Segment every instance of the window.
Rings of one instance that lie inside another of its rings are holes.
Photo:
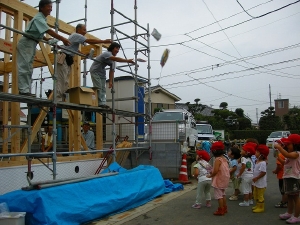
[[[284,101],[278,101],[278,108],[284,108]]]
[[[157,103],[157,108],[163,108],[163,104],[161,103]]]

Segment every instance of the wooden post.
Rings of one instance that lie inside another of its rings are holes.
[[[2,104],[3,104],[3,116],[2,123],[5,124],[3,125],[8,124],[9,110],[9,102],[4,101]],[[4,153],[8,153],[8,141],[10,140],[7,140],[8,136],[8,130],[7,128],[3,130],[3,140],[4,140],[2,148],[3,148],[2,152]],[[4,73],[3,84],[3,92],[5,92],[7,93],[9,89],[9,73]],[[5,31],[5,39],[6,41],[10,41],[11,37],[11,30],[10,32],[7,28]],[[6,26],[11,27],[11,21],[12,19],[10,15],[6,15]],[[4,63],[6,63],[10,61],[10,54],[5,53],[4,56]]]
[[[13,65],[12,72],[12,93],[14,94],[18,94],[18,81],[17,60],[17,44],[19,40],[22,36],[14,31],[13,38],[13,48],[12,61]],[[11,105],[11,121],[12,125],[20,125],[20,103],[16,102],[12,102]],[[11,142],[11,152],[14,153],[19,153],[20,151],[20,133],[19,129],[12,129],[12,133],[17,133],[12,137]],[[14,13],[14,29],[22,30],[23,17],[23,13],[19,11]]]
[[[73,132],[75,133],[73,135],[74,139],[74,150],[77,151],[81,149],[81,111],[76,110],[73,110],[74,122]],[[72,75],[74,84],[73,82],[74,87],[82,86],[81,85],[81,62],[81,57],[77,55],[74,56],[73,73]]]
[[[102,114],[98,113],[96,113],[96,149],[98,150],[103,149],[103,118]],[[97,56],[101,54],[102,52],[102,48],[98,46],[97,46],[95,50]],[[99,97],[97,96],[96,96],[97,98]]]

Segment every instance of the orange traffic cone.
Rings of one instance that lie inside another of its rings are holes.
[[[183,154],[182,157],[182,163],[180,169],[179,178],[179,182],[184,184],[191,183],[188,179],[187,166],[187,158],[186,154]]]

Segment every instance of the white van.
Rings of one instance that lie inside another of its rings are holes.
[[[290,131],[275,131],[271,133],[268,137],[266,141],[266,145],[270,148],[274,148],[273,147],[275,141],[280,139],[284,137],[286,138],[291,134]]]
[[[177,141],[182,142],[187,141],[188,145],[191,149],[195,148],[198,137],[198,133],[196,129],[196,123],[191,113],[186,110],[182,109],[170,109],[168,110],[164,110],[160,112],[155,113],[152,119],[152,141]],[[147,124],[145,127],[145,140],[149,140],[149,128]]]
[[[212,126],[205,121],[199,121],[201,122],[197,122],[196,127],[198,134],[198,140],[201,141],[212,141],[216,139],[214,133]]]

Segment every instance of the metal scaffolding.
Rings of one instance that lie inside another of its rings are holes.
[[[58,102],[56,92],[57,68],[57,54],[58,50],[63,48],[55,44],[53,46],[54,63],[53,84],[53,100],[32,97],[0,92],[0,101],[18,102],[27,103],[28,107],[28,114],[27,125],[21,127],[27,128],[28,135],[27,139],[28,153],[1,154],[0,156],[3,157],[26,156],[28,160],[28,174],[30,174],[30,158],[37,154],[40,156],[51,156],[53,163],[53,180],[55,180],[57,175],[56,166],[57,159],[56,138],[53,138],[53,148],[52,152],[42,153],[31,153],[31,144],[30,137],[32,132],[31,125],[31,110],[32,106],[45,107],[53,107],[53,137],[57,137],[57,120],[56,116],[57,108],[76,110],[86,112],[93,112],[112,115],[112,140],[116,139],[116,123],[115,119],[116,115],[121,115],[125,117],[135,117],[135,146],[130,150],[141,151],[149,150],[151,156],[151,136],[149,139],[149,148],[145,148],[139,147],[138,128],[138,118],[143,117],[151,123],[151,104],[150,59],[150,40],[149,23],[146,29],[137,23],[137,0],[134,0],[134,20],[129,18],[114,8],[114,0],[111,0],[111,7],[110,11],[111,17],[111,24],[108,26],[88,31],[91,32],[106,28],[110,28],[111,35],[111,39],[117,41],[121,44],[121,41],[129,39],[134,42],[135,65],[133,73],[131,66],[127,65],[129,71],[122,66],[116,68],[116,69],[125,73],[131,74],[135,82],[135,96],[129,99],[135,101],[135,111],[131,112],[117,109],[115,107],[115,101],[124,101],[129,100],[128,98],[120,99],[115,98],[114,84],[111,90],[112,96],[112,109],[105,109],[94,106],[79,105],[65,102]],[[139,113],[138,109],[139,87],[138,80],[142,79],[147,82],[148,94],[148,113]],[[139,52],[140,53],[147,57],[147,78],[144,77],[138,74],[138,68],[137,61]],[[129,35],[116,28],[126,24],[133,24],[135,29],[134,35]],[[55,30],[58,34],[59,26],[59,8],[60,0],[56,0],[56,11]],[[115,24],[115,13],[123,17],[127,21],[123,23]],[[68,23],[77,22],[83,20],[87,25],[87,0],[85,0],[85,15],[84,19],[80,19]],[[0,24],[1,27],[26,36],[25,33],[7,26]],[[86,86],[86,76],[87,72],[86,65],[86,60],[84,60],[83,85]],[[116,143],[113,140],[112,144],[114,162],[116,159]],[[10,127],[15,128],[22,126],[13,125],[4,125],[3,129]],[[75,55],[83,56],[87,56],[74,51]],[[80,154],[87,151],[72,152]],[[95,152],[102,152],[106,150],[95,150]],[[140,36],[143,40],[141,41],[137,40]],[[123,49],[122,50],[125,58],[127,58]],[[118,34],[122,35],[122,38],[118,38]],[[137,31],[142,29],[142,34]]]

